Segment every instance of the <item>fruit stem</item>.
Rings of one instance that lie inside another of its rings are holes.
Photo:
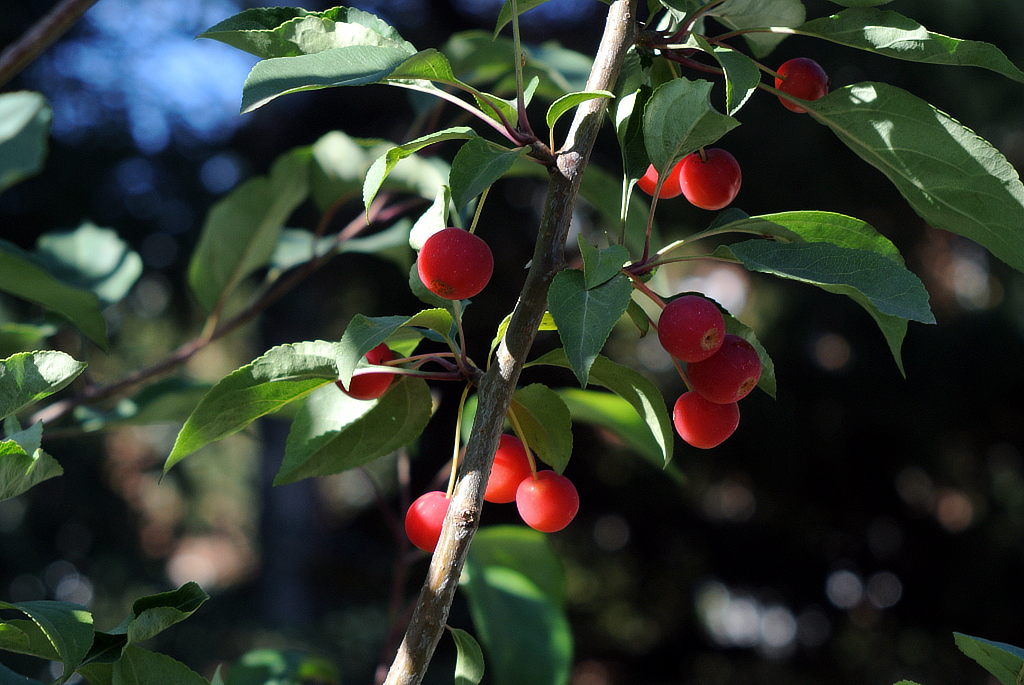
[[[469,233],[474,234],[477,223],[482,211],[482,209],[486,200],[491,186],[487,186],[481,194],[477,204],[471,224],[468,230]]]
[[[533,131],[528,119],[525,101],[522,68],[523,70],[524,57],[521,43],[517,1],[512,0],[512,19],[517,100],[518,128],[536,140],[536,136]]]
[[[703,146],[698,149],[698,154],[701,161],[702,162],[707,162],[707,154],[704,147]]]
[[[512,426],[513,431],[522,443],[533,478],[536,478],[537,470],[535,459],[527,441],[526,437],[516,416],[514,410],[510,405],[507,415]]]
[[[695,23],[702,16],[715,6],[720,4],[726,0],[712,0],[696,10],[687,18],[676,32],[666,42],[670,44],[682,41]]]
[[[661,308],[664,309],[666,305],[663,299],[647,286],[639,277],[625,270],[623,272],[630,278],[635,288],[647,296]]]
[[[456,481],[459,462],[459,455],[461,444],[461,428],[465,404],[471,386],[467,384],[464,389],[460,398],[456,420],[452,462],[446,494],[446,499],[451,499],[454,489]]]
[[[714,74],[721,76],[725,74],[724,70],[707,65],[669,50],[664,50],[661,54],[667,59],[696,70]]]
[[[459,369],[464,373],[467,379],[471,377],[468,367],[467,358],[465,334],[462,319],[462,309],[461,300],[453,300],[453,305],[452,309],[457,327],[458,335],[458,354],[457,361]]]

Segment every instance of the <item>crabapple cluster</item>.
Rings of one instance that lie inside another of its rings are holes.
[[[341,381],[336,381],[336,385],[346,394],[356,399],[363,400],[370,400],[378,398],[389,388],[395,374],[384,372],[355,375],[351,379],[347,389]],[[382,342],[365,354],[366,362],[372,364],[381,364],[396,358],[395,353]]]
[[[685,295],[667,303],[658,321],[658,336],[662,347],[673,357],[687,363],[687,374],[690,390],[678,398],[673,409],[673,423],[680,436],[692,446],[706,449],[719,445],[735,431],[739,422],[738,401],[747,395],[757,385],[761,371],[761,363],[757,352],[750,343],[738,336],[726,333],[723,315],[714,303],[698,295]]]
[[[524,446],[516,436],[503,434],[495,453],[491,473],[485,489],[484,500],[493,503],[507,503],[515,501],[519,514],[525,523],[536,530],[549,533],[561,530],[572,521],[579,509],[579,498],[576,488],[567,477],[547,469],[533,472]],[[442,525],[450,501],[443,491],[431,491],[422,495],[413,502],[406,514],[405,525],[406,534],[412,543],[424,551],[433,552],[439,539]]]
[[[693,205],[704,209],[713,210],[721,209],[731,204],[740,190],[742,178],[740,166],[732,154],[722,148],[708,148],[687,155],[672,167],[658,194],[658,199],[669,199],[681,194]],[[659,176],[656,168],[651,164],[647,171],[637,182],[640,188],[649,195],[653,195]]]

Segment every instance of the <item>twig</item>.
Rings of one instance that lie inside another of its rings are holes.
[[[23,34],[20,39],[8,46],[0,55],[0,88],[11,80],[65,33],[97,0],[63,0]]]
[[[583,172],[604,116],[606,100],[596,99],[583,103],[577,110],[563,149],[551,171],[548,191],[532,262],[516,308],[493,363],[479,385],[479,405],[463,466],[429,570],[409,626],[388,675],[386,685],[416,685],[421,682],[443,630],[472,538],[479,522],[483,494],[512,394],[545,310],[548,286],[564,261],[564,245]],[[635,40],[635,0],[616,0],[609,9],[605,29],[586,88],[590,90],[612,90],[628,47]]]

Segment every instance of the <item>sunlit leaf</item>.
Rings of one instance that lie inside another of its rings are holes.
[[[564,471],[571,457],[573,440],[570,413],[555,391],[542,384],[536,383],[519,389],[513,394],[510,410],[515,416],[523,431],[526,443],[536,455],[560,474]]]
[[[30,489],[39,483],[62,474],[63,470],[59,463],[50,455],[37,447],[28,450],[13,437],[0,441],[0,501],[15,497]]]
[[[47,350],[41,351],[19,353],[0,361],[0,419],[14,414],[27,406],[64,388],[83,372],[87,365],[60,351]]]
[[[712,83],[702,80],[693,81],[682,77],[663,84],[655,90],[644,111],[644,141],[650,160],[660,174],[665,174],[671,165],[686,155],[713,143],[734,127],[740,125],[738,121],[715,110],[709,100]]]
[[[367,209],[373,201],[385,180],[398,163],[423,148],[430,145],[448,140],[473,138],[477,135],[470,127],[458,126],[449,128],[420,137],[406,143],[389,148],[386,152],[375,160],[366,173],[363,188],[363,199],[364,205]]]
[[[42,169],[47,150],[47,138],[52,118],[52,111],[45,98],[40,93],[24,91],[0,94],[0,192],[25,178],[35,174]]]
[[[805,8],[801,0],[729,0],[711,9],[708,14],[732,29],[742,29],[772,26],[779,27],[792,27],[804,23],[806,16]],[[756,32],[743,35],[755,57],[765,57],[785,38],[785,34],[777,34]]]
[[[1020,685],[1024,679],[1024,649],[1005,643],[992,641],[960,633],[954,632],[955,643],[962,652],[982,666],[1003,685]]]
[[[64,665],[63,671],[59,682],[64,682],[82,662],[92,643],[94,634],[92,614],[80,605],[57,601],[39,600],[14,603],[0,601],[0,609],[10,609],[19,611],[30,617],[32,621],[46,637],[50,645]]]
[[[70,232],[44,234],[37,240],[35,252],[47,266],[50,272],[66,283],[95,293],[103,304],[108,305],[119,301],[124,298],[142,273],[142,258],[113,231],[87,222]]]
[[[447,626],[456,644],[457,652],[454,680],[454,685],[478,685],[484,674],[484,658],[481,648],[473,636],[464,630]]]

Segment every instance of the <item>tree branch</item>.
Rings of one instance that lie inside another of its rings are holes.
[[[97,0],[63,0],[22,35],[20,39],[8,46],[0,55],[0,88],[12,79],[66,32]]]
[[[577,110],[563,150],[552,168],[547,196],[533,258],[518,302],[494,363],[481,381],[478,408],[460,477],[412,619],[384,685],[415,685],[421,682],[443,630],[473,535],[478,527],[483,493],[510,401],[545,310],[548,285],[562,265],[564,245],[583,172],[604,116],[606,100],[596,99],[583,103]],[[625,54],[635,37],[635,0],[615,0],[609,10],[605,29],[586,88],[590,90],[613,89]]]

